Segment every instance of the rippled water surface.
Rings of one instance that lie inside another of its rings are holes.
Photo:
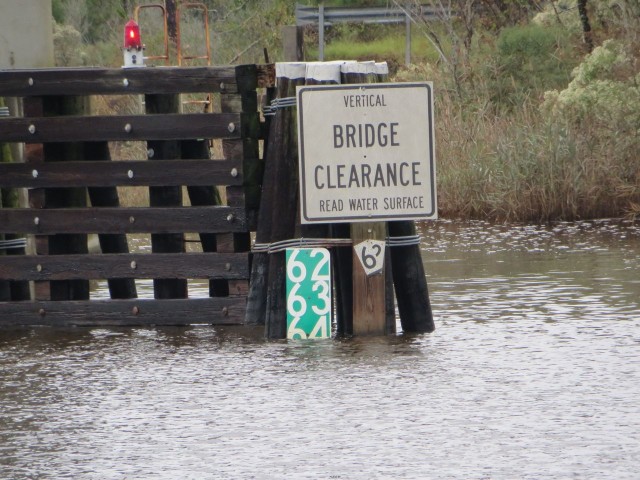
[[[271,479],[590,478],[633,479],[640,473],[640,228],[606,221],[538,227],[495,226],[482,223],[439,222],[422,227],[424,257],[437,329],[433,334],[309,342],[264,341],[260,330],[203,327],[148,329],[40,329],[0,331],[0,479]]]

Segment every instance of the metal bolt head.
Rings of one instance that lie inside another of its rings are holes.
[[[131,216],[129,217],[129,221],[131,224],[135,223],[135,217]]]
[[[29,124],[28,130],[30,134],[35,134],[36,130],[36,129],[35,125],[31,124],[30,126]]]
[[[138,315],[139,313],[139,308],[138,306],[134,306],[132,309],[132,312],[134,315]]]
[[[137,263],[136,261],[132,261],[130,264],[131,269],[135,270],[137,267]]]
[[[233,214],[229,214],[226,218],[228,222],[233,222],[235,218]]]
[[[132,179],[134,176],[134,172],[132,170],[128,170],[127,175],[129,179]]]
[[[238,175],[238,170],[235,168],[233,168],[230,173],[232,177],[236,178]]]
[[[219,86],[220,86],[220,90],[223,91],[225,90],[226,86],[224,82],[221,82]]]
[[[132,127],[131,124],[127,123],[126,125],[125,123],[124,129],[126,133],[130,133],[132,131]]]
[[[32,176],[33,178],[37,178],[38,176],[38,172],[35,168],[32,172]]]
[[[225,269],[226,271],[230,271],[231,269],[231,265],[230,263],[226,263],[225,265]]]
[[[228,316],[229,312],[227,307],[223,307],[222,310],[222,315],[224,316]]]
[[[33,78],[30,77],[28,80],[28,82],[27,82],[29,86],[33,86],[34,85],[34,81]]]
[[[228,130],[231,134],[232,133],[234,132],[236,128],[234,123],[232,121],[228,126]]]
[[[123,79],[123,84],[126,88],[127,87],[129,86],[129,82],[128,79],[124,78],[126,79]]]
[[[40,221],[39,217],[35,217],[34,219],[34,223],[35,225],[39,225]]]
[[[148,158],[153,158],[155,153],[153,149],[151,148],[150,147],[147,151],[147,154]]]
[[[41,264],[38,264],[36,267],[37,272],[41,272],[42,270],[43,269]]]
[[[46,315],[46,311],[42,308],[40,308],[38,312],[39,316],[44,317]]]

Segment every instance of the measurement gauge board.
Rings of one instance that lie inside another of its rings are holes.
[[[331,336],[332,305],[330,255],[326,248],[292,248],[286,250],[286,285],[287,307],[287,339],[306,339],[327,338]]]

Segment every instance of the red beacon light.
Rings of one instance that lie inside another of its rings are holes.
[[[127,68],[144,66],[144,58],[142,52],[144,48],[141,41],[140,30],[139,25],[133,20],[129,20],[126,24],[124,30],[124,43],[123,47],[124,57],[124,67]]]
[[[140,50],[142,46],[140,38],[140,31],[139,26],[134,20],[130,20],[125,24],[124,35],[124,48],[129,49],[134,48]]]

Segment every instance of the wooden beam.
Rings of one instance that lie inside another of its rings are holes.
[[[145,254],[74,254],[7,256],[0,257],[0,278],[10,280],[50,281],[54,280],[81,280],[116,278],[135,278],[200,279],[249,279],[248,253],[147,253]]]
[[[212,185],[243,185],[243,159],[217,160],[188,160],[164,160],[160,168],[156,163],[146,161],[73,161],[45,164],[36,167],[26,163],[0,163],[0,188],[94,187],[117,186],[160,186],[172,184],[205,186]]]
[[[243,324],[245,297],[202,298],[161,300],[143,299],[77,301],[60,302],[46,301],[24,302],[0,302],[0,327],[19,326],[49,326],[56,327],[75,326],[84,327],[107,326],[141,326],[209,324],[216,325]]]
[[[217,67],[178,67],[114,69],[92,68],[74,68],[31,70],[12,70],[0,72],[0,96],[21,96],[80,95],[119,94],[158,94],[238,92],[236,73],[238,66],[219,66]]]
[[[169,233],[190,232],[209,233],[232,232],[246,232],[246,213],[243,207],[205,206],[203,207],[178,207],[90,208],[32,209],[0,209],[0,233],[23,233],[43,235],[81,233]]]
[[[109,116],[77,116],[30,118],[15,118],[3,119],[0,134],[0,141],[32,143],[64,142],[108,141],[163,140],[175,140],[199,138],[237,138],[252,132],[242,132],[241,127],[242,123],[240,114],[234,113],[215,114],[209,113],[186,114],[170,113],[160,114]],[[255,137],[259,132],[254,132]]]

